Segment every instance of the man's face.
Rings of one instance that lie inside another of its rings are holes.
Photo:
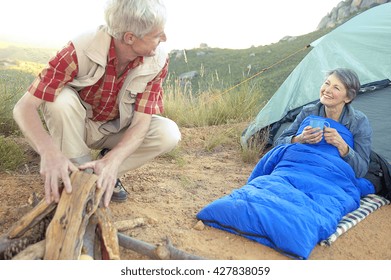
[[[139,56],[154,56],[156,53],[156,49],[160,43],[160,42],[164,42],[167,40],[166,35],[164,29],[164,27],[156,27],[158,28],[154,28],[151,32],[147,33],[144,37],[140,38],[136,37],[132,45],[132,48],[135,54]]]

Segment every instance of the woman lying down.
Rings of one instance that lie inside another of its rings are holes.
[[[329,72],[320,89],[320,100],[317,104],[305,106],[290,127],[287,128],[275,142],[275,147],[266,154],[258,163],[244,186],[206,206],[197,214],[197,218],[203,221],[207,225],[241,235],[273,248],[284,254],[294,258],[307,259],[317,243],[334,233],[338,223],[343,216],[359,207],[361,197],[374,192],[374,187],[370,182],[362,177],[367,173],[371,148],[372,131],[367,118],[363,113],[354,109],[351,104],[361,86],[356,74],[352,70],[339,68]]]

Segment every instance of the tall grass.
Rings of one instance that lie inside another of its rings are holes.
[[[0,158],[1,156],[0,165],[0,171],[14,171],[26,161],[26,158],[22,149],[11,137],[5,137],[0,135]]]
[[[1,125],[0,135],[9,135],[14,134],[19,132],[18,128],[12,117],[12,111],[15,104],[25,91],[34,78],[34,76],[31,72],[27,72],[21,71],[17,69],[7,68],[0,68],[0,127]]]
[[[196,127],[218,125],[248,121],[255,116],[266,101],[263,97],[262,92],[261,85],[256,83],[248,83],[233,89],[217,90],[214,86],[213,82],[207,81],[208,87],[202,84],[200,85],[206,88],[205,92],[200,92],[196,94],[192,94],[188,89],[190,83],[181,86],[179,81],[167,81],[165,88],[164,104],[165,110],[165,115],[177,122],[179,126],[190,127]],[[199,85],[202,82],[198,80]]]
[[[180,81],[167,81],[165,89],[165,115],[176,122],[181,127],[196,127],[215,126],[229,124],[229,128],[220,133],[212,132],[205,141],[204,150],[211,151],[218,147],[230,142],[235,138],[238,145],[242,131],[238,131],[236,124],[248,122],[254,118],[267,101],[267,97],[262,93],[262,84],[257,81],[250,81],[237,87],[230,87],[224,90],[215,88],[220,88],[221,84],[213,85],[221,82],[216,79],[212,80],[198,79],[197,81],[199,88],[206,88],[205,92],[199,92],[195,94],[191,92],[191,81],[181,85]],[[249,163],[255,163],[259,160],[260,152],[263,148],[263,143],[242,150],[242,161]]]
[[[25,92],[27,88],[31,83],[38,72],[42,67],[42,65],[37,63],[13,61],[12,65],[5,67],[0,65],[0,171],[14,171],[26,161],[23,148],[14,140],[14,136],[20,136],[21,134],[19,129],[12,115],[12,111],[16,102]]]

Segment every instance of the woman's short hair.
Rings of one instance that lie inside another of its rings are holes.
[[[360,83],[358,76],[354,71],[347,68],[336,68],[338,69],[331,70],[326,73],[326,77],[331,76],[329,75],[335,74],[338,78],[344,85],[347,91],[347,96],[352,102],[357,95],[357,94],[361,86]]]
[[[167,18],[166,9],[162,1],[158,0],[110,0],[106,6],[105,17],[108,29],[108,33],[116,39],[122,39],[125,32],[131,32],[138,37],[142,38],[144,36],[155,28],[160,26],[164,27]]]

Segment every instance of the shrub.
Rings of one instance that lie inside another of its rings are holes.
[[[10,69],[2,69],[0,66],[0,123],[1,129],[0,133],[7,136],[10,135],[20,133],[20,132],[16,123],[13,119],[12,112],[14,106],[17,101],[25,92],[28,86],[34,78],[32,74],[18,70]]]
[[[22,149],[13,139],[8,137],[0,136],[0,171],[13,171],[15,170],[22,164],[26,161],[26,157],[25,157]]]

